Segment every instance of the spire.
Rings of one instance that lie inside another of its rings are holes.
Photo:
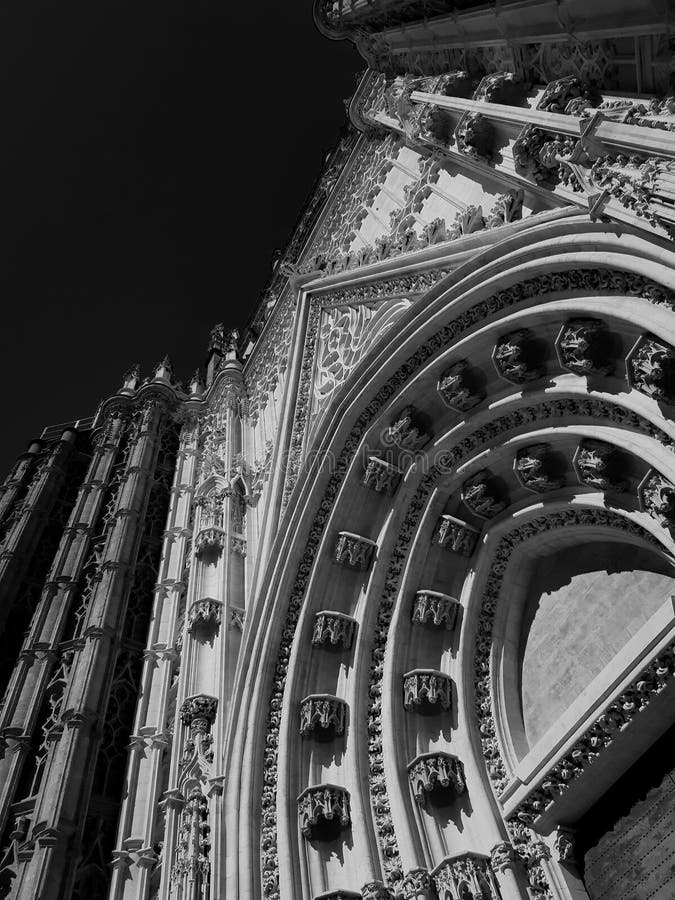
[[[189,384],[190,397],[201,397],[205,388],[200,369],[196,369],[191,378]]]
[[[123,386],[117,392],[127,394],[135,392],[140,382],[141,375],[140,364],[135,362],[123,375]]]
[[[206,381],[207,386],[211,384],[224,361],[238,361],[239,332],[236,328],[226,331],[223,323],[218,323],[211,330],[208,349]]]
[[[154,380],[163,380],[169,383],[173,383],[173,377],[174,371],[172,362],[169,356],[167,354],[157,365],[154,370]]]

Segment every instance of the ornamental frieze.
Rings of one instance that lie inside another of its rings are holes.
[[[346,828],[351,824],[349,794],[345,789],[337,786],[325,784],[307,788],[298,796],[298,815],[301,832],[309,840],[322,836],[320,826],[325,823],[332,823],[342,829]]]
[[[431,876],[426,869],[416,868],[408,871],[402,883],[402,894],[403,900],[435,900],[436,897],[435,886]]]

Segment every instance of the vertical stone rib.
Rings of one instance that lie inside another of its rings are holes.
[[[182,579],[186,547],[190,534],[189,526],[194,485],[197,450],[197,417],[183,426],[173,482],[167,527],[164,535],[158,582],[154,597],[151,628],[145,653],[140,693],[125,780],[127,787],[121,810],[110,895],[111,900],[143,900],[148,896],[151,874],[158,857],[154,849],[163,771],[166,765],[164,757],[172,735],[167,731],[172,681],[177,653],[174,645],[181,596],[185,588]]]
[[[33,857],[23,875],[17,896],[21,900],[38,897],[42,900],[53,900],[68,893],[74,876],[77,836],[81,832],[92,776],[92,765],[100,735],[101,713],[105,710],[125,608],[131,573],[141,533],[141,526],[157,452],[158,436],[165,402],[154,396],[145,400],[139,432],[132,446],[111,526],[102,552],[101,577],[94,589],[81,644],[77,647],[62,704],[63,731],[51,750],[35,808],[31,840],[34,845]]]
[[[81,486],[42,591],[40,601],[32,620],[31,627],[5,695],[5,702],[0,713],[0,732],[7,751],[0,761],[0,835],[4,829],[8,807],[14,795],[28,745],[56,657],[55,653],[69,608],[77,588],[79,574],[89,546],[92,528],[98,516],[123,429],[123,423],[119,410],[113,410],[102,431],[85,479]]]
[[[0,522],[4,521],[29,481],[33,466],[43,444],[39,441],[32,441],[27,451],[18,458],[0,490]]]

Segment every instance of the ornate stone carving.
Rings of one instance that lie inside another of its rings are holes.
[[[474,101],[493,103],[508,103],[514,93],[513,89],[516,83],[516,76],[511,72],[497,72],[484,76],[480,82],[473,96]]]
[[[345,649],[350,649],[351,647],[356,627],[356,620],[341,613],[326,611],[321,611],[316,614],[313,631],[312,644],[316,646],[327,644],[334,646],[340,646]]]
[[[342,735],[345,729],[346,709],[346,702],[332,695],[326,694],[316,694],[307,697],[301,701],[300,712],[300,734],[305,737],[328,735]]]
[[[514,461],[514,470],[524,487],[539,493],[543,493],[558,489],[565,483],[561,477],[556,477],[556,468],[551,446],[545,443],[531,445],[519,450]]]
[[[483,469],[463,483],[461,494],[463,503],[478,517],[488,519],[493,517],[506,508],[507,500],[498,489],[495,478],[489,470]]]
[[[448,711],[452,706],[452,680],[447,674],[431,669],[418,669],[406,673],[403,677],[404,708],[409,711],[437,712],[439,708]]]
[[[395,896],[393,891],[380,881],[367,882],[362,888],[361,893],[363,900],[394,900]]]
[[[524,197],[524,189],[518,188],[496,197],[494,205],[490,210],[485,220],[485,224],[486,228],[492,228],[518,220],[522,219],[522,213]]]
[[[384,443],[412,453],[417,452],[429,442],[431,435],[424,433],[419,425],[414,407],[408,405],[397,415],[383,435]]]
[[[480,533],[476,528],[461,520],[449,515],[444,515],[440,518],[438,530],[438,543],[441,547],[449,549],[464,556],[469,557],[473,554]]]
[[[571,319],[564,325],[559,333],[555,344],[560,363],[562,367],[582,375],[607,375],[614,369],[613,361],[608,358],[608,329],[606,323],[599,319],[587,318]]]
[[[180,816],[180,821],[175,859],[171,872],[171,882],[175,885],[183,884],[187,889],[188,885],[200,895],[207,896],[209,891],[210,867],[209,857],[210,851],[210,843],[209,839],[210,829],[208,823],[209,813],[208,800],[198,786],[191,790]]]
[[[537,109],[555,113],[567,113],[570,102],[577,99],[582,99],[586,101],[589,95],[589,91],[576,76],[567,76],[551,82],[547,85],[541,98],[537,104]]]
[[[211,527],[200,529],[194,541],[195,552],[198,557],[208,552],[220,552],[224,549],[226,536],[223,528]]]
[[[481,206],[469,205],[466,209],[456,214],[447,232],[446,239],[450,240],[454,240],[475,232],[484,229],[485,225]]]
[[[373,541],[364,537],[348,532],[339,532],[334,554],[335,561],[348,567],[365,571],[370,566],[377,544]]]
[[[419,868],[409,870],[402,882],[402,894],[403,900],[435,900],[436,896],[434,883],[430,875],[426,869]]]
[[[514,846],[509,842],[504,841],[495,845],[492,849],[490,855],[492,867],[494,871],[504,872],[508,869],[513,869],[517,858],[517,855]]]
[[[672,402],[675,398],[675,349],[650,335],[645,335],[634,346],[626,359],[627,373],[629,384],[641,392],[658,400]]]
[[[545,371],[543,366],[535,362],[533,350],[533,337],[529,329],[520,329],[500,337],[496,345],[492,356],[495,367],[500,375],[510,381],[518,384],[527,382],[541,378]]]
[[[492,158],[493,132],[493,127],[489,119],[477,113],[470,112],[463,114],[454,134],[458,150],[463,153],[483,162],[490,163]]]
[[[403,474],[402,471],[392,464],[374,456],[370,456],[363,476],[362,483],[367,487],[380,493],[393,494],[396,490]]]
[[[298,810],[300,826],[302,833],[306,838],[311,839],[315,836],[317,827],[322,822],[333,822],[346,829],[351,823],[350,812],[349,793],[343,788],[328,784],[305,788],[298,798]]]
[[[675,529],[675,485],[658,471],[651,468],[638,487],[638,495],[641,508],[649,513],[663,527],[669,530]]]
[[[407,766],[410,785],[416,801],[420,804],[426,803],[428,795],[440,788],[447,788],[456,796],[462,794],[466,789],[462,764],[455,756],[445,752],[433,752],[419,755]]]
[[[337,889],[339,890],[326,892],[315,896],[312,900],[362,900],[362,894],[343,889]]]
[[[222,609],[222,603],[211,599],[205,599],[193,603],[188,612],[188,631],[192,631],[199,626],[205,626],[214,629],[221,625]]]
[[[447,405],[457,410],[467,411],[475,406],[485,398],[485,392],[477,390],[470,377],[471,367],[466,360],[460,360],[445,371],[438,383],[438,391]]]
[[[578,478],[581,483],[604,491],[610,489],[621,491],[626,489],[626,483],[615,471],[618,455],[616,446],[604,442],[590,439],[586,439],[580,442],[573,459],[573,464]]]
[[[559,862],[574,862],[575,856],[575,834],[574,829],[558,826],[555,833],[554,850],[556,856]]]
[[[434,591],[422,590],[416,593],[413,603],[412,612],[412,624],[432,624],[437,627],[444,626],[446,630],[453,630],[457,619],[457,615],[460,604],[456,599],[448,595]]]
[[[501,895],[491,866],[489,857],[474,853],[465,853],[460,855],[446,858],[433,870],[432,875],[440,900],[455,900],[455,898],[474,897],[483,900],[501,900]]]
[[[190,728],[193,733],[206,733],[210,731],[212,723],[215,719],[218,703],[218,699],[207,695],[197,695],[187,699],[182,704],[179,711],[181,720],[186,727]]]

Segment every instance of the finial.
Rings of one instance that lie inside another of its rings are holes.
[[[191,378],[189,384],[190,395],[193,396],[201,395],[204,390],[204,384],[200,369],[196,369]]]
[[[122,393],[135,392],[139,384],[141,375],[140,372],[140,363],[134,363],[123,375],[123,385],[119,392]]]
[[[173,379],[173,365],[170,356],[166,355],[157,365],[154,370],[154,379],[163,379],[171,382]]]
[[[223,345],[225,337],[224,323],[218,323],[211,329],[208,348],[209,352],[214,351],[222,353],[223,351]]]

